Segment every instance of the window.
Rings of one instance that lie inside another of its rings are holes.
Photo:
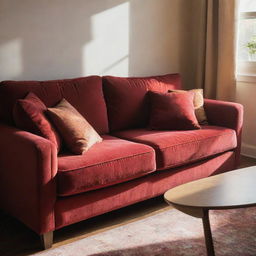
[[[237,60],[237,76],[238,80],[246,81],[248,82],[252,81],[256,81],[256,0],[240,0],[239,11],[238,35]]]

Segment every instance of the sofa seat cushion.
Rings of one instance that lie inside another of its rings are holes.
[[[236,134],[234,130],[222,127],[214,126],[208,126],[204,125],[201,130],[177,131],[162,131],[156,130],[136,129],[117,132],[114,133],[115,136],[132,141],[146,144],[153,147],[156,152],[156,161],[158,170],[165,169],[190,163],[220,153],[236,148],[237,144]]]
[[[58,157],[58,164],[57,183],[58,195],[63,196],[72,195],[105,187],[140,177],[152,172],[156,170],[155,153],[153,148],[147,145],[132,142],[107,135],[102,135],[103,141],[100,143],[96,144],[83,155],[63,154]]]

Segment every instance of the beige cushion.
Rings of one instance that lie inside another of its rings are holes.
[[[62,136],[67,147],[70,151],[76,154],[81,154],[85,153],[88,149],[96,143],[102,141],[102,139],[99,135],[94,129],[76,109],[69,103],[64,99],[62,99],[61,102],[54,107],[47,109],[47,113],[53,123],[56,127],[60,134]]]

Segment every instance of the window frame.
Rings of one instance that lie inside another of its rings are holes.
[[[237,57],[237,66],[236,71],[237,81],[244,82],[251,82],[255,83],[256,81],[256,60],[254,61],[249,61],[251,60],[245,61],[239,61]],[[252,12],[240,12],[239,17],[239,22],[242,20],[255,19],[256,21],[256,11]],[[238,30],[238,38],[239,37],[239,32]],[[236,40],[238,41],[239,38]],[[237,51],[238,53],[238,48]]]

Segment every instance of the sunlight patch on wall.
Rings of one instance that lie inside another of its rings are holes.
[[[83,75],[89,75],[93,74],[104,75],[109,74],[123,76],[127,76],[129,71],[129,3],[126,2],[122,4],[96,14],[91,17],[91,28],[92,40],[83,47]]]
[[[0,80],[15,79],[20,75],[21,75],[23,70],[22,67],[22,43],[21,39],[16,39],[0,44]]]

